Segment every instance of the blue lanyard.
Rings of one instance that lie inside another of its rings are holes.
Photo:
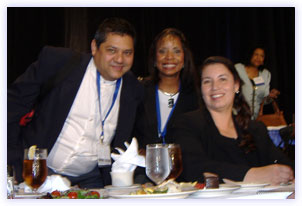
[[[160,136],[163,140],[163,144],[167,143],[165,142],[165,138],[167,131],[167,126],[168,122],[172,115],[176,105],[178,98],[177,99],[172,108],[170,112],[167,120],[163,129],[162,131],[161,128],[161,118],[160,107],[158,91],[158,85],[156,85],[156,106],[157,118],[158,128],[158,132],[159,138]],[[179,92],[180,90],[180,85],[179,87]]]
[[[102,121],[102,129],[101,138],[103,138],[104,134],[104,127],[105,121],[107,118],[113,107],[117,97],[121,82],[121,78],[119,78],[116,83],[116,85],[113,97],[112,103],[109,109],[106,114],[104,119]],[[100,76],[101,76],[99,72],[97,70],[97,84],[98,94],[100,109],[100,115],[102,111],[101,110],[101,96],[100,91],[101,93],[100,82]]]

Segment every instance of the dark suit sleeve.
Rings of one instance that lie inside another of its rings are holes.
[[[208,156],[209,152],[215,152],[215,145],[211,144],[213,136],[210,135],[211,127],[208,126],[204,120],[198,117],[198,115],[202,115],[202,113],[191,112],[184,115],[177,119],[175,126],[173,130],[173,134],[175,138],[176,143],[180,144],[182,151],[183,167],[183,171],[179,179],[181,181],[196,181],[203,182],[203,172],[210,172],[218,174],[221,180],[223,178],[227,178],[240,181],[243,180],[246,173],[250,168],[249,166],[243,165],[232,164],[228,162],[216,161],[212,159]]]
[[[44,82],[48,80],[52,76],[56,73],[56,69],[61,67],[64,62],[66,58],[62,53],[63,49],[61,50],[57,50],[52,47],[44,47],[40,53],[37,61],[31,64],[24,73],[20,76],[8,87],[7,96],[7,158],[8,164],[18,164],[15,162],[19,162],[19,166],[23,158],[23,149],[22,145],[23,141],[20,135],[21,131],[19,124],[20,118],[30,111],[33,107],[36,102],[40,92],[40,89]],[[53,61],[59,57],[61,58],[55,61]]]

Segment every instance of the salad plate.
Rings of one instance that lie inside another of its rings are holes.
[[[126,186],[118,186],[108,185],[104,187],[104,188],[108,190],[112,190],[127,189],[137,189],[141,188],[141,185],[139,184],[132,184],[134,185]]]
[[[173,193],[169,193],[153,194],[125,194],[109,195],[110,197],[118,199],[183,199],[189,196],[189,195],[194,193],[198,191],[199,190],[192,190],[190,191],[185,191]]]

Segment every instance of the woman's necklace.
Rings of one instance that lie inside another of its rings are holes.
[[[168,99],[168,107],[171,108],[174,106],[174,101],[173,97],[177,94],[178,94],[178,92],[174,93],[170,93],[162,91],[164,95],[171,97]]]

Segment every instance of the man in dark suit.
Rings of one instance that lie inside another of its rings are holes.
[[[23,150],[36,144],[38,148],[47,148],[49,154],[47,160],[49,174],[60,174],[68,178],[72,184],[87,188],[96,188],[111,184],[110,172],[111,166],[111,160],[110,156],[111,148],[118,147],[123,147],[123,142],[132,137],[132,131],[137,109],[141,103],[143,95],[143,88],[131,72],[134,54],[135,30],[129,22],[118,18],[108,18],[100,25],[91,44],[91,54],[80,54],[77,64],[73,65],[72,71],[63,80],[59,82],[40,100],[39,96],[41,89],[46,82],[64,68],[64,65],[70,64],[74,51],[64,48],[44,47],[39,56],[38,61],[34,62],[8,89],[8,102],[7,152],[8,164],[14,165],[17,180],[22,182],[22,172]],[[30,111],[35,104],[35,114],[30,122],[24,128],[19,125],[20,118]]]

